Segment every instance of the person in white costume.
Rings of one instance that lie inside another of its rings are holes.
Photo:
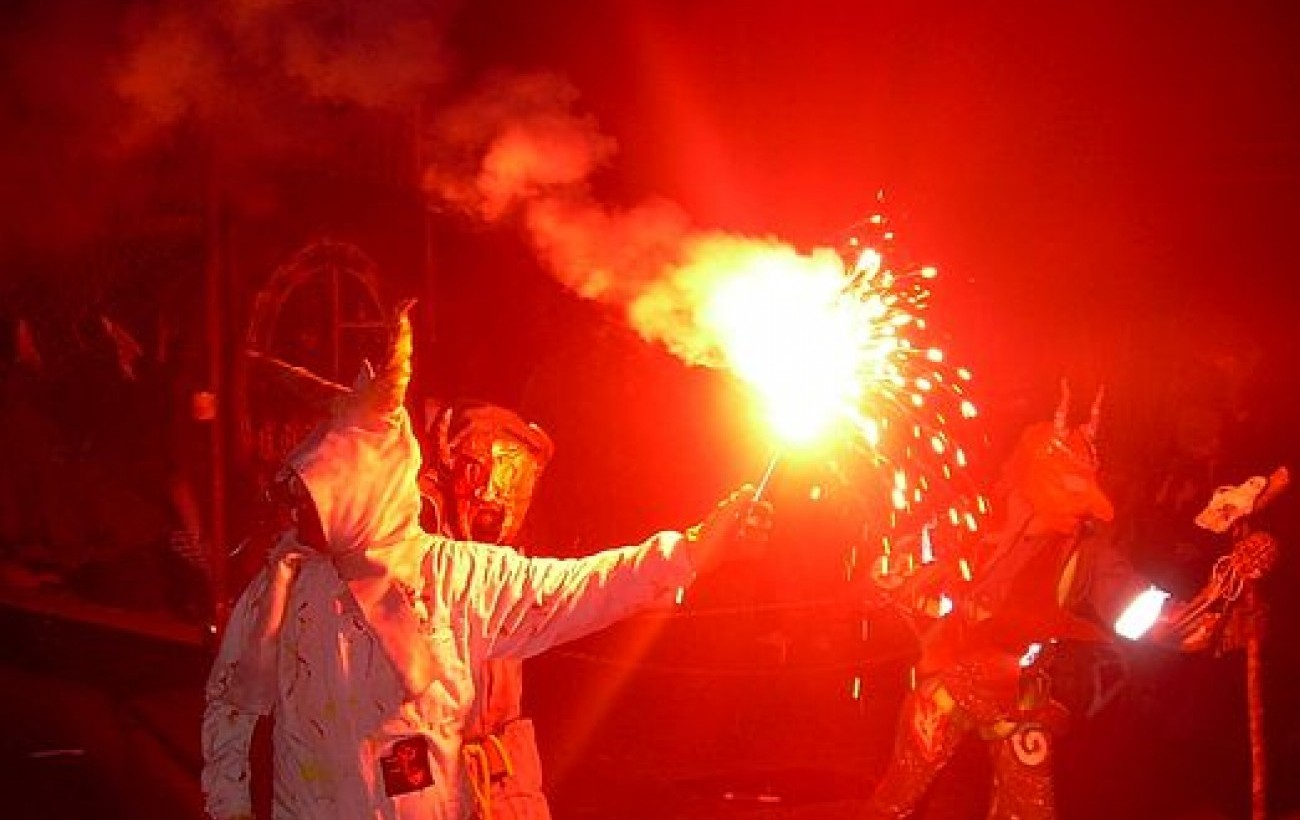
[[[233,608],[207,684],[202,734],[205,809],[214,820],[252,818],[250,748],[259,717],[273,717],[273,816],[278,820],[467,820],[476,810],[460,754],[479,670],[492,659],[526,657],[598,630],[662,600],[722,559],[734,545],[762,542],[770,524],[770,507],[754,503],[750,487],[732,492],[701,525],[683,532],[660,532],[641,543],[575,559],[525,558],[507,547],[456,541],[420,528],[420,450],[403,403],[410,376],[411,335],[407,305],[401,308],[389,361],[377,376],[365,368],[351,390],[338,389],[330,417],[287,457],[282,486],[295,504],[296,527],[285,533]]]
[[[473,399],[460,399],[447,402],[427,399],[423,434],[424,467],[419,482],[425,501],[425,529],[456,539],[516,547],[536,486],[555,451],[554,442],[542,428],[505,407]],[[506,657],[485,662],[475,683],[476,700],[467,722],[461,755],[482,820],[550,820],[551,814],[544,786],[541,760],[532,720],[523,713],[523,660]]]

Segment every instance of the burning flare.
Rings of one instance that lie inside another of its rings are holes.
[[[889,534],[923,525],[949,528],[966,535],[976,531],[989,505],[967,477],[969,462],[966,442],[979,411],[966,393],[971,372],[952,365],[943,349],[930,343],[925,315],[935,268],[899,264],[885,217],[876,215],[858,224],[838,248],[823,247],[804,254],[779,241],[699,234],[686,241],[678,265],[628,306],[632,323],[648,339],[659,340],[687,362],[730,370],[752,389],[782,452],[819,443],[828,451],[852,455],[831,465],[843,482],[888,511],[871,525],[888,552]]]
[[[806,443],[827,429],[835,419],[841,418],[862,400],[891,346],[874,321],[874,306],[845,295],[842,263],[834,253],[824,249],[806,257],[781,249],[765,253],[752,253],[743,258],[731,274],[721,278],[700,307],[700,323],[715,336],[728,368],[754,388],[778,437],[789,444]]]
[[[942,349],[928,343],[924,315],[934,268],[900,264],[885,217],[876,214],[856,225],[838,244],[802,253],[780,240],[694,230],[681,208],[659,199],[625,209],[596,202],[588,177],[610,159],[617,146],[575,109],[576,90],[548,75],[501,75],[485,84],[460,105],[444,109],[430,125],[425,188],[436,200],[491,222],[516,221],[555,278],[579,295],[621,308],[636,331],[690,364],[729,370],[753,389],[781,451],[812,444],[851,445],[854,457],[834,469],[842,483],[872,497],[870,507],[888,510],[880,530],[895,529],[907,519],[936,520],[970,533],[988,508],[981,496],[946,501],[969,464],[961,427],[978,414],[964,391],[970,372],[950,365]]]

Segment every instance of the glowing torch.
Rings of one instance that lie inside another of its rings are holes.
[[[860,222],[839,248],[819,248],[805,255],[777,243],[724,246],[725,254],[699,255],[724,273],[712,276],[702,296],[699,320],[719,348],[725,365],[754,390],[777,443],[756,491],[762,495],[784,452],[835,435],[835,442],[853,445],[878,479],[885,477],[895,525],[904,513],[941,520],[968,531],[988,508],[982,497],[937,508],[938,488],[958,477],[966,469],[966,451],[952,431],[953,423],[975,418],[976,409],[964,392],[970,372],[950,366],[941,348],[925,344],[928,284],[938,273],[930,266],[901,266],[891,256],[892,235],[879,215]]]
[[[809,444],[824,434],[833,422],[850,416],[866,394],[866,382],[880,367],[871,361],[887,355],[893,344],[879,338],[873,307],[847,294],[844,264],[833,250],[822,249],[805,256],[781,246],[756,247],[713,289],[703,307],[702,320],[717,340],[729,368],[752,388],[760,402],[778,444],[757,487],[756,497],[761,497],[785,448]]]

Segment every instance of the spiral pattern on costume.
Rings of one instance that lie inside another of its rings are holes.
[[[1042,764],[1047,760],[1050,750],[1050,738],[1047,732],[1040,726],[1026,726],[1017,730],[1009,739],[1015,757],[1024,766],[1037,766]]]

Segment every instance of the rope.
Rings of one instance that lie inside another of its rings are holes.
[[[480,820],[491,820],[492,815],[491,796],[491,774],[487,753],[480,743],[464,743],[461,752]]]
[[[492,787],[494,776],[492,757],[485,744],[491,745],[502,765],[502,777],[509,777],[513,775],[513,765],[509,754],[501,738],[496,735],[488,735],[481,741],[468,741],[462,744],[461,752],[480,820],[492,820]]]

